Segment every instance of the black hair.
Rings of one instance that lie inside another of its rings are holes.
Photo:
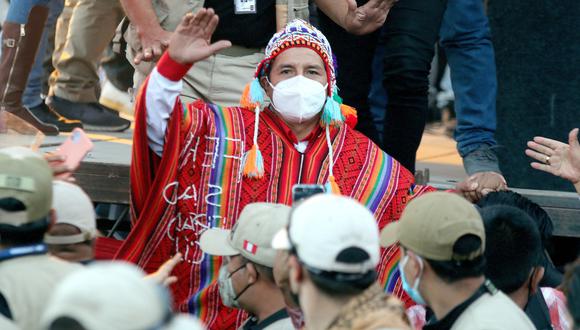
[[[15,226],[3,224],[0,224],[0,244],[7,246],[17,246],[43,243],[44,235],[48,229],[50,223],[47,218],[19,226]]]
[[[315,270],[306,266],[306,269],[315,287],[327,295],[333,297],[356,295],[360,294],[376,282],[377,274],[375,270],[371,270],[363,274],[357,274],[355,275],[337,272],[328,272]]]
[[[431,267],[437,276],[447,283],[452,283],[464,279],[482,276],[484,272],[486,261],[485,256],[482,254],[471,259],[459,260],[461,259],[446,261],[438,261],[430,259],[426,259],[426,261]],[[471,255],[482,249],[482,240],[477,236],[470,233],[459,238],[455,243],[453,247],[453,254],[458,257]]]
[[[496,205],[505,205],[517,208],[526,213],[534,222],[537,226],[544,246],[551,239],[553,231],[553,224],[552,220],[546,211],[540,206],[538,204],[514,191],[499,191],[497,192],[492,192],[488,194],[479,201],[478,204],[481,208]]]
[[[47,216],[40,219],[19,226],[15,226],[7,224],[0,224],[0,244],[7,246],[16,246],[32,244],[38,244],[43,242],[44,236],[49,227],[50,222]],[[11,212],[18,212],[26,210],[26,206],[18,200],[13,198],[2,198],[0,201],[0,209]]]
[[[562,285],[562,290],[566,296],[567,300],[567,304],[569,312],[574,322],[574,325],[572,329],[580,329],[580,259],[577,259],[575,262],[568,266],[566,271]]]
[[[488,262],[486,275],[497,288],[509,294],[517,290],[527,283],[533,268],[539,266],[541,261],[542,249],[539,231],[530,216],[515,207],[500,205],[495,205],[482,208],[481,213],[484,223],[486,234],[486,255]]]
[[[373,269],[363,273],[348,273],[320,270],[302,263],[311,278],[314,285],[321,291],[330,296],[336,297],[343,296],[355,295],[359,294],[365,290],[376,281],[377,275],[376,271]],[[370,256],[365,250],[355,246],[346,248],[339,253],[336,258],[337,262],[348,264],[361,264],[371,259]]]
[[[48,330],[86,330],[86,328],[79,322],[75,319],[71,318],[72,317],[61,316],[52,321],[52,322],[48,328]]]

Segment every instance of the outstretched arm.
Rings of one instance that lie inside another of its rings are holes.
[[[171,34],[171,32],[163,30],[160,25],[152,4],[152,0],[120,0],[126,14],[131,22],[135,27],[141,43],[141,49],[136,50],[134,61],[136,65],[143,61],[153,61],[159,58],[168,45]]]
[[[580,195],[580,144],[578,140],[578,135],[579,129],[575,128],[569,134],[569,144],[543,137],[534,137],[533,141],[528,141],[527,145],[529,149],[525,151],[526,155],[536,160],[538,162],[532,162],[531,166],[535,169],[543,171],[570,181],[575,187]]]
[[[370,0],[362,6],[358,7],[355,0],[315,0],[316,5],[330,18],[348,32],[357,35],[362,35],[370,33],[382,27],[391,8],[397,0]]]
[[[168,121],[174,109],[181,109],[179,97],[182,87],[182,79],[193,64],[231,45],[230,41],[220,41],[210,44],[211,37],[218,23],[218,17],[212,9],[202,9],[196,14],[187,14],[182,21],[170,39],[168,51],[162,57],[144,85],[144,90],[141,95],[145,97],[145,102],[138,103],[144,105],[147,109],[136,109],[136,111],[146,111],[147,125],[147,134],[150,148],[158,155],[162,156],[165,135]]]

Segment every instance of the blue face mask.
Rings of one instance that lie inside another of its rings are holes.
[[[420,258],[418,260],[420,264],[421,269],[420,273],[413,286],[411,287],[407,281],[406,277],[404,273],[404,268],[407,263],[409,259],[409,255],[405,255],[398,265],[400,276],[402,281],[403,289],[410,297],[414,301],[418,304],[422,305],[426,305],[425,301],[421,295],[418,288],[420,283],[420,279],[422,275],[423,269],[423,264]]]

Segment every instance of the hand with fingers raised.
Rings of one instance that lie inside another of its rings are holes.
[[[348,6],[348,10],[343,24],[345,29],[350,33],[357,35],[362,35],[370,33],[382,27],[385,22],[389,12],[397,0],[370,0],[365,4],[359,7],[357,6],[357,2],[354,0],[347,0]]]
[[[176,265],[182,261],[182,253],[177,253],[172,257],[160,266],[157,271],[146,276],[145,279],[154,282],[154,283],[168,287],[173,283],[177,282],[178,278],[176,276],[172,276],[171,274]]]
[[[141,49],[138,51],[136,53],[133,60],[136,65],[138,65],[143,62],[157,61],[167,47],[171,36],[173,32],[166,31],[159,27],[157,29],[153,30],[138,31],[141,44]]]
[[[174,60],[183,64],[192,64],[204,59],[221,50],[231,46],[231,42],[223,40],[211,43],[211,38],[218,24],[219,20],[213,9],[201,8],[195,15],[191,14],[186,14],[176,29],[171,37],[168,48],[169,56]]]
[[[531,166],[535,169],[549,173],[567,180],[573,183],[580,194],[580,144],[578,140],[578,135],[579,129],[575,128],[569,134],[569,144],[543,137],[534,137],[533,141],[528,141],[527,146],[529,147],[525,151],[526,155],[534,159],[539,162],[532,162]]]

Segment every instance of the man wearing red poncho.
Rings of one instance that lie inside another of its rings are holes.
[[[219,20],[211,9],[203,9],[195,15],[188,14],[177,29],[166,52],[144,84],[136,102],[136,121],[131,173],[131,192],[134,227],[116,257],[136,263],[151,273],[171,255],[181,251],[185,259],[174,271],[180,280],[172,287],[176,304],[182,311],[195,312],[210,329],[229,329],[240,325],[246,316],[222,306],[216,281],[222,261],[219,257],[204,255],[197,241],[204,230],[215,227],[231,229],[243,207],[249,203],[264,202],[291,204],[291,191],[294,184],[325,184],[328,190],[355,198],[372,211],[380,228],[397,219],[410,199],[432,188],[415,185],[413,175],[359,132],[355,131],[356,115],[355,110],[341,104],[336,87],[334,62],[330,46],[322,33],[304,21],[295,20],[273,36],[265,51],[266,58],[257,66],[255,78],[247,87],[242,99],[242,106],[225,108],[198,100],[190,104],[183,104],[179,97],[183,77],[193,64],[230,45],[229,41],[208,42]],[[397,271],[398,248],[382,249],[378,271],[380,284],[388,291],[400,297],[403,293]]]

